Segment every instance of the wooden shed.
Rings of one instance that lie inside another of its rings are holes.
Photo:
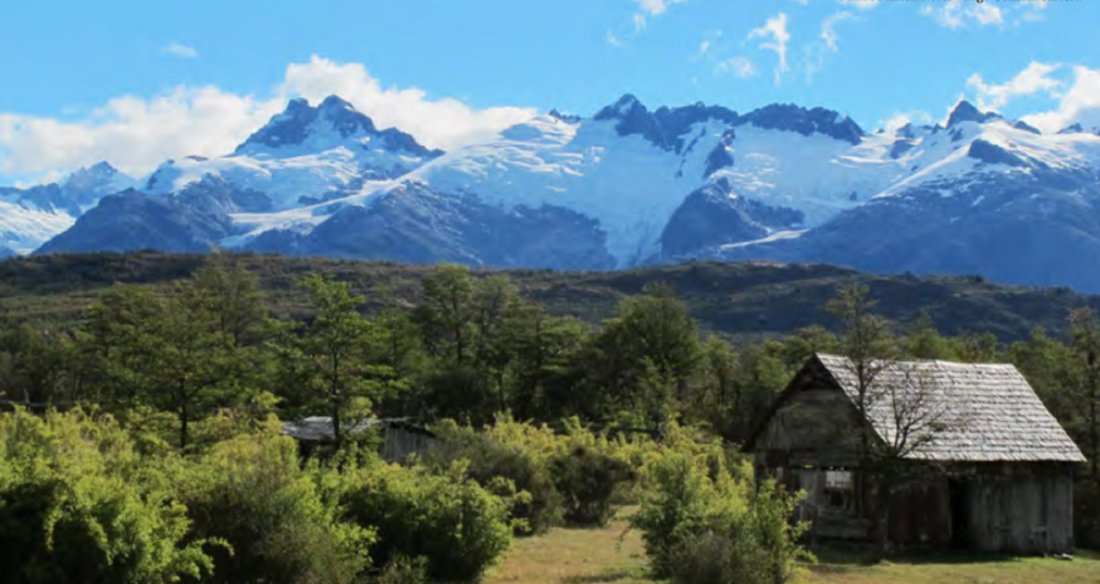
[[[862,399],[856,365],[845,357],[817,354],[796,374],[745,446],[754,455],[758,477],[773,477],[790,488],[806,491],[798,512],[801,519],[812,521],[811,534],[815,537],[869,539],[875,526],[885,524],[886,537],[896,544],[951,545],[975,550],[1026,553],[1064,552],[1073,550],[1073,480],[1075,467],[1086,459],[1013,364],[968,364],[938,361],[874,362],[864,369]],[[885,490],[868,453],[872,450],[894,454],[894,464],[915,470]]]
[[[380,453],[383,459],[390,462],[405,463],[413,454],[423,454],[435,444],[436,438],[434,433],[403,418],[372,418],[353,423],[346,431],[348,435],[357,435],[372,431],[380,431],[382,440]],[[333,443],[334,437],[332,418],[327,416],[311,416],[295,421],[285,422],[281,432],[296,439],[303,452],[309,452],[317,448]]]

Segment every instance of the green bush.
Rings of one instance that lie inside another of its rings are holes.
[[[774,584],[792,579],[796,560],[808,556],[796,543],[805,526],[789,523],[796,499],[771,482],[755,486],[749,468],[729,467],[720,446],[691,444],[677,437],[675,428],[669,446],[651,461],[646,475],[648,492],[639,511],[632,519],[633,526],[641,530],[651,568],[656,576],[677,582],[699,584]]]
[[[351,472],[348,486],[343,495],[343,503],[348,517],[361,525],[369,525],[377,529],[378,541],[371,549],[371,556],[376,565],[400,563],[400,558],[424,558],[427,573],[433,580],[452,581],[475,581],[511,543],[505,503],[463,475],[465,471],[460,465],[444,475],[432,474],[425,469],[375,463]]]
[[[214,549],[215,571],[205,582],[326,583],[354,582],[369,565],[368,545],[373,541],[373,532],[363,527],[340,520],[336,497],[326,497],[322,486],[328,472],[316,467],[301,469],[295,441],[269,432],[241,435],[216,444],[181,472],[179,490],[193,521],[192,531],[198,538],[215,538],[228,543],[229,549]]]
[[[509,502],[510,514],[515,532],[520,535],[541,533],[560,522],[563,512],[561,495],[556,488],[548,461],[558,449],[557,439],[552,431],[502,418],[496,424],[481,431],[451,423],[442,423],[436,431],[440,438],[439,445],[428,457],[427,461],[430,466],[440,471],[464,460],[470,477]]]
[[[185,541],[188,525],[184,507],[173,499],[165,487],[168,482],[152,468],[144,468],[125,432],[109,417],[94,418],[81,412],[54,414],[41,418],[20,411],[0,415],[0,561],[4,566],[4,581],[31,583],[171,583],[186,575],[197,578],[210,571],[211,561],[202,548],[206,542],[200,539]]]
[[[402,556],[397,556],[388,563],[382,573],[374,580],[374,584],[428,584],[427,560],[423,557],[412,559]]]
[[[629,484],[635,479],[636,473],[622,452],[603,436],[596,435],[581,427],[578,419],[569,420],[566,435],[560,439],[561,445],[549,462],[551,474],[554,478],[556,488],[562,496],[564,517],[569,524],[585,526],[603,526],[614,514],[612,503],[620,487]]]

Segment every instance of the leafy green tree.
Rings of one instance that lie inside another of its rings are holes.
[[[274,427],[263,432],[239,435],[215,445],[196,459],[178,470],[174,486],[192,519],[192,536],[225,542],[226,546],[210,549],[214,562],[214,571],[200,582],[233,584],[240,583],[359,583],[370,563],[369,546],[377,539],[371,528],[344,520],[338,499],[340,478],[333,471],[320,468],[316,463],[303,468],[300,462],[297,446],[292,439],[279,435]]]
[[[517,355],[516,346],[530,320],[532,309],[521,299],[517,286],[506,276],[496,275],[484,279],[477,285],[474,296],[476,337],[475,362],[492,381],[496,391],[498,412],[509,410],[508,378]]]
[[[415,317],[424,334],[425,345],[436,358],[463,365],[471,356],[476,332],[474,321],[477,309],[474,302],[475,281],[466,267],[452,265],[441,265],[422,280],[422,303],[416,308]]]
[[[743,443],[755,429],[760,420],[764,417],[775,399],[789,381],[790,375],[781,358],[777,356],[779,347],[770,342],[749,347],[738,355],[737,371],[734,388],[735,394],[731,424],[724,432],[727,437],[736,442]]]
[[[65,335],[25,322],[20,324],[0,323],[0,398],[23,403],[28,406],[48,406],[60,400],[71,401],[72,397],[66,392],[70,342]]]
[[[99,304],[92,308],[83,339],[88,346],[82,351],[91,362],[101,389],[97,392],[121,408],[145,404],[173,413],[178,421],[178,447],[188,447],[192,422],[219,407],[239,402],[250,388],[242,379],[255,370],[255,353],[246,353],[230,342],[228,332],[223,332],[213,298],[215,292],[190,281],[177,283],[166,295],[156,296],[147,290],[129,286],[116,286]]]
[[[172,482],[158,465],[145,464],[136,453],[125,431],[109,417],[91,417],[80,410],[37,417],[21,410],[0,414],[0,559],[5,567],[4,581],[27,583],[102,583],[165,584],[189,577],[198,580],[211,572],[212,563],[204,548],[217,548],[216,542],[191,536],[186,509],[173,495]]]
[[[969,333],[961,335],[955,339],[955,353],[960,360],[973,363],[994,362],[999,359],[1000,347],[997,338],[993,333]]]
[[[949,340],[940,335],[933,325],[928,311],[922,310],[919,314],[904,342],[903,350],[908,357],[919,359],[951,360],[958,358]]]
[[[641,531],[652,571],[658,577],[685,584],[707,583],[724,584],[745,583],[774,584],[793,580],[797,560],[809,557],[796,542],[808,525],[792,523],[791,518],[797,498],[786,493],[771,481],[756,486],[747,467],[729,467],[719,445],[686,443],[673,427],[673,438],[659,456],[655,456],[646,471],[646,490],[639,510],[631,519],[632,525]]]
[[[841,351],[840,342],[835,335],[823,327],[817,325],[803,328],[782,340],[782,346],[781,357],[787,370],[792,374],[798,371],[815,353],[836,353]]]
[[[1072,346],[1078,356],[1078,361],[1081,372],[1078,399],[1084,402],[1088,458],[1090,462],[1090,473],[1093,479],[1099,478],[1097,457],[1100,453],[1100,420],[1098,420],[1098,402],[1100,398],[1100,323],[1092,309],[1084,308],[1072,311],[1070,315]]]
[[[323,404],[332,418],[335,443],[339,446],[344,438],[346,416],[363,416],[367,414],[373,400],[379,400],[394,380],[393,368],[385,364],[381,357],[380,336],[377,326],[359,312],[365,299],[351,294],[349,283],[329,280],[316,273],[305,278],[301,283],[309,291],[313,315],[311,319],[301,324],[292,339],[291,354],[303,385],[311,392],[310,401]]]
[[[404,557],[423,558],[424,568],[433,581],[459,582],[476,581],[507,548],[511,540],[505,503],[465,476],[464,466],[460,463],[434,474],[423,467],[406,468],[395,465],[374,464],[352,471],[341,496],[341,503],[348,517],[360,525],[370,525],[377,529],[377,542],[369,550],[375,565],[391,565]]]
[[[581,365],[582,356],[591,336],[590,327],[576,318],[548,316],[543,310],[534,310],[525,325],[520,328],[520,335],[516,342],[516,385],[512,406],[519,419],[531,419],[550,421],[573,415],[584,410],[582,402],[585,398],[576,388],[584,374]]]
[[[1047,335],[1042,329],[1035,328],[1028,339],[1013,343],[1008,349],[1008,356],[1025,377],[1048,408],[1081,446],[1087,443],[1087,434],[1081,414],[1083,410],[1076,390],[1084,385],[1080,357],[1074,348]]]
[[[617,316],[606,322],[592,340],[586,363],[589,375],[588,383],[598,399],[596,406],[608,410],[626,409],[637,412],[654,421],[659,421],[672,406],[672,400],[681,400],[687,397],[690,382],[700,362],[702,351],[697,325],[685,306],[666,285],[647,288],[646,295],[627,298],[620,303]],[[639,393],[639,388],[651,390]]]
[[[239,258],[220,251],[211,255],[191,278],[192,285],[203,292],[201,300],[206,303],[206,308],[215,315],[217,330],[226,344],[235,348],[261,346],[268,335],[268,311],[265,298],[260,290],[257,276],[244,267]]]

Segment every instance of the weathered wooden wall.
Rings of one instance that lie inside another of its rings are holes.
[[[859,465],[859,426],[858,418],[850,400],[838,389],[820,388],[805,388],[792,393],[776,411],[757,438],[754,448],[758,461],[769,466],[785,466],[798,467],[803,465],[849,467]]]
[[[1002,472],[980,472],[969,477],[966,483],[967,537],[972,548],[985,551],[1005,551],[1017,553],[1040,553],[1072,551],[1074,546],[1073,531],[1073,487],[1072,470],[1063,466],[1019,463],[1004,465]]]
[[[946,477],[935,476],[928,480],[895,487],[890,498],[889,519],[890,541],[899,546],[916,545],[946,545],[952,542],[952,522],[950,494]]]
[[[381,454],[383,459],[390,462],[405,463],[414,454],[422,454],[433,446],[437,439],[429,433],[412,428],[396,425],[390,425],[384,429],[384,436]]]

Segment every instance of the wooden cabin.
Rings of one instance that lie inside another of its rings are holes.
[[[757,477],[771,477],[806,494],[798,510],[799,518],[811,521],[811,536],[822,538],[871,539],[875,528],[884,524],[888,540],[897,546],[916,545],[949,546],[989,552],[1050,553],[1073,551],[1073,491],[1075,467],[1086,459],[1013,364],[966,364],[940,361],[874,362],[864,369],[864,390],[860,398],[858,369],[848,358],[818,353],[796,374],[744,447],[754,455]],[[883,488],[883,461],[913,472],[894,474],[889,488]]]
[[[380,454],[383,459],[390,462],[405,463],[412,455],[426,453],[436,442],[436,435],[425,428],[416,425],[405,419],[384,419],[372,418],[353,423],[346,429],[347,435],[358,435],[377,430],[381,433],[381,445]],[[312,416],[295,421],[285,422],[281,432],[296,439],[302,452],[307,453],[333,444],[335,435],[331,416]]]

